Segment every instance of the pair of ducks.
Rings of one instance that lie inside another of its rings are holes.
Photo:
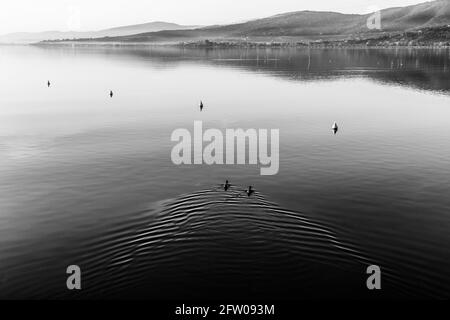
[[[249,197],[256,191],[254,191],[252,186],[249,186],[245,191],[245,192]],[[227,191],[230,189],[231,185],[227,179],[224,185],[224,190]]]

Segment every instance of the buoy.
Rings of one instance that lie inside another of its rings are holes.
[[[339,128],[338,127],[337,123],[335,121],[332,127],[332,129],[335,135],[337,133]]]

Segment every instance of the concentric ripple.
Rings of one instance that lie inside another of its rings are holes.
[[[114,237],[101,239],[91,247],[83,265],[85,270],[83,297],[180,299],[257,298],[286,299],[332,297],[360,297],[368,294],[365,271],[370,262],[355,246],[342,243],[328,227],[313,221],[300,213],[284,209],[257,192],[249,197],[242,188],[233,187],[226,192],[220,185],[212,189],[199,191],[161,202],[154,208],[114,232]],[[391,294],[407,291],[399,285]]]

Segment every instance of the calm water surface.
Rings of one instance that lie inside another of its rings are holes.
[[[450,297],[450,55],[448,50],[369,50],[271,49],[187,50],[175,48],[131,48],[1,47],[0,52],[0,298],[86,298],[93,297],[206,298],[233,297],[290,298],[317,297]],[[193,130],[194,120],[202,120],[206,128],[280,128],[280,172],[277,176],[261,177],[257,166],[174,166],[170,159],[172,131],[178,128]],[[72,294],[65,289],[67,265],[77,264],[83,269],[83,291]],[[365,268],[372,263],[382,267],[382,293],[367,292]],[[241,190],[251,184],[258,190],[252,198],[244,197]],[[219,186],[227,178],[234,184],[227,194]],[[330,128],[335,120],[341,128],[335,137]],[[197,111],[200,99],[205,103],[205,112]],[[115,91],[113,99],[108,98],[109,90]]]

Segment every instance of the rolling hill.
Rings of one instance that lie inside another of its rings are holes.
[[[249,40],[261,38],[277,39],[283,37],[297,37],[313,39],[319,37],[346,37],[354,35],[379,33],[380,31],[389,32],[404,31],[419,28],[450,24],[450,0],[439,0],[405,7],[385,9],[381,11],[381,20],[382,30],[368,30],[367,21],[371,14],[362,15],[358,14],[346,14],[331,12],[300,11],[287,13],[241,23],[221,26],[212,26],[188,30],[166,30],[115,37],[94,39],[94,41],[133,42],[176,42],[195,41],[208,39],[217,40],[249,38]]]

